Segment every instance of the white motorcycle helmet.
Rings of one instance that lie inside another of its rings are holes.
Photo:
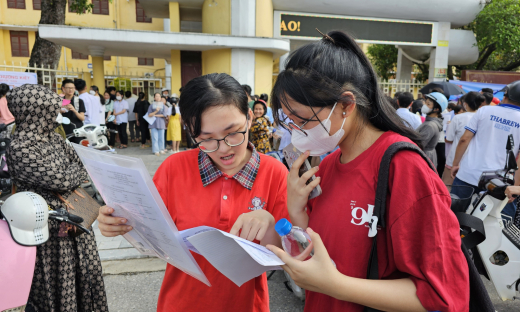
[[[43,244],[48,240],[49,236],[48,224],[49,208],[44,198],[37,194],[30,192],[20,192],[11,196],[4,202],[0,208],[1,212],[8,223],[11,235],[14,241],[20,245],[27,246],[34,246]]]

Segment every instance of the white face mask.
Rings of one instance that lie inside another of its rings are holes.
[[[292,130],[291,142],[297,149],[303,152],[310,150],[310,156],[320,156],[334,150],[345,133],[343,128],[346,118],[344,118],[341,128],[334,134],[329,136],[331,125],[330,117],[337,104],[337,102],[333,107],[327,119],[322,122],[322,125],[317,125],[311,129],[303,129],[307,134],[307,136],[296,130]]]
[[[426,105],[426,104],[424,104],[421,109],[421,112],[424,114],[428,114],[433,110]]]
[[[94,90],[90,90],[89,93],[90,94],[94,96],[96,95],[96,92]]]
[[[116,96],[116,99],[119,101],[123,100],[122,99],[122,97],[120,96]]]

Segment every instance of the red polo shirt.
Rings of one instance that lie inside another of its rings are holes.
[[[154,182],[166,206],[179,230],[205,225],[229,232],[239,216],[257,209],[264,209],[271,213],[275,219],[288,218],[286,199],[286,180],[287,170],[282,163],[273,158],[256,152],[253,147],[253,154],[250,160],[241,171],[232,177],[226,176],[213,165],[209,157],[196,149],[175,154],[167,158],[155,173]],[[269,311],[269,301],[266,274],[264,274],[247,282],[239,287],[218,271],[202,256],[192,253],[204,273],[213,287],[208,286],[168,264],[159,297],[157,311],[165,312],[184,311],[249,311],[262,312]]]
[[[439,177],[416,152],[408,151],[401,151],[392,158],[389,175],[389,195],[387,201],[386,228],[379,230],[377,237],[379,275],[381,279],[390,279],[411,278],[417,289],[416,294],[424,307],[429,311],[458,312],[469,311],[469,276],[467,263],[462,252],[458,221],[450,208],[451,199],[445,186]],[[374,205],[379,165],[386,149],[394,142],[411,141],[393,132],[387,131],[374,144],[355,159],[345,165],[340,163],[341,149],[324,158],[317,173],[321,178],[322,195],[308,202],[309,226],[320,235],[338,270],[345,275],[357,278],[366,278],[368,262],[373,240],[368,237],[368,224],[370,208]],[[364,307],[353,303],[338,300],[323,294],[307,291],[305,312],[323,311],[332,312],[362,312]]]

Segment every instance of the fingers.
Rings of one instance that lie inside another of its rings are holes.
[[[294,178],[299,178],[299,170],[302,165],[303,165],[304,161],[308,158],[309,154],[309,151],[306,151],[297,158],[292,165],[291,169],[289,174]]]
[[[99,212],[98,218],[99,224],[99,228],[101,232],[104,236],[111,237],[119,235],[123,235],[132,230],[131,226],[126,225],[127,220],[124,218],[110,216],[114,211],[114,209],[110,207],[106,206],[101,206]]]
[[[306,172],[301,176],[300,181],[303,181],[304,185],[314,174],[318,172],[319,168],[320,167],[315,167],[313,168],[312,168]]]
[[[324,245],[322,240],[321,239],[320,235],[315,232],[310,228],[308,226],[307,230],[306,230],[310,237],[313,245],[314,245],[314,256],[312,257],[316,257],[321,258],[325,256],[325,257],[329,258],[329,256],[325,246]]]
[[[230,231],[230,234],[237,236],[238,236],[239,232],[242,227],[243,223],[243,215],[240,215],[237,219],[237,220]]]
[[[307,260],[311,254],[314,248],[313,242],[311,241],[309,245],[301,254],[293,258],[297,260],[303,261]]]
[[[317,178],[312,181],[312,182],[305,186],[305,190],[308,194],[309,193],[320,184],[321,180],[321,177],[317,177]]]
[[[296,260],[293,258],[283,250],[273,245],[267,245],[266,248],[270,250],[272,252],[286,264],[287,265],[281,267],[290,274],[292,274],[292,272],[290,269],[291,266],[297,263],[298,260]]]
[[[244,227],[240,236],[250,241],[254,241],[261,227],[261,224],[259,220],[255,219],[251,219],[248,223],[247,226]],[[246,235],[245,231],[246,232],[248,233]]]

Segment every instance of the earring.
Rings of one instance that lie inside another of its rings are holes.
[[[344,117],[346,114],[346,112],[343,112]]]

